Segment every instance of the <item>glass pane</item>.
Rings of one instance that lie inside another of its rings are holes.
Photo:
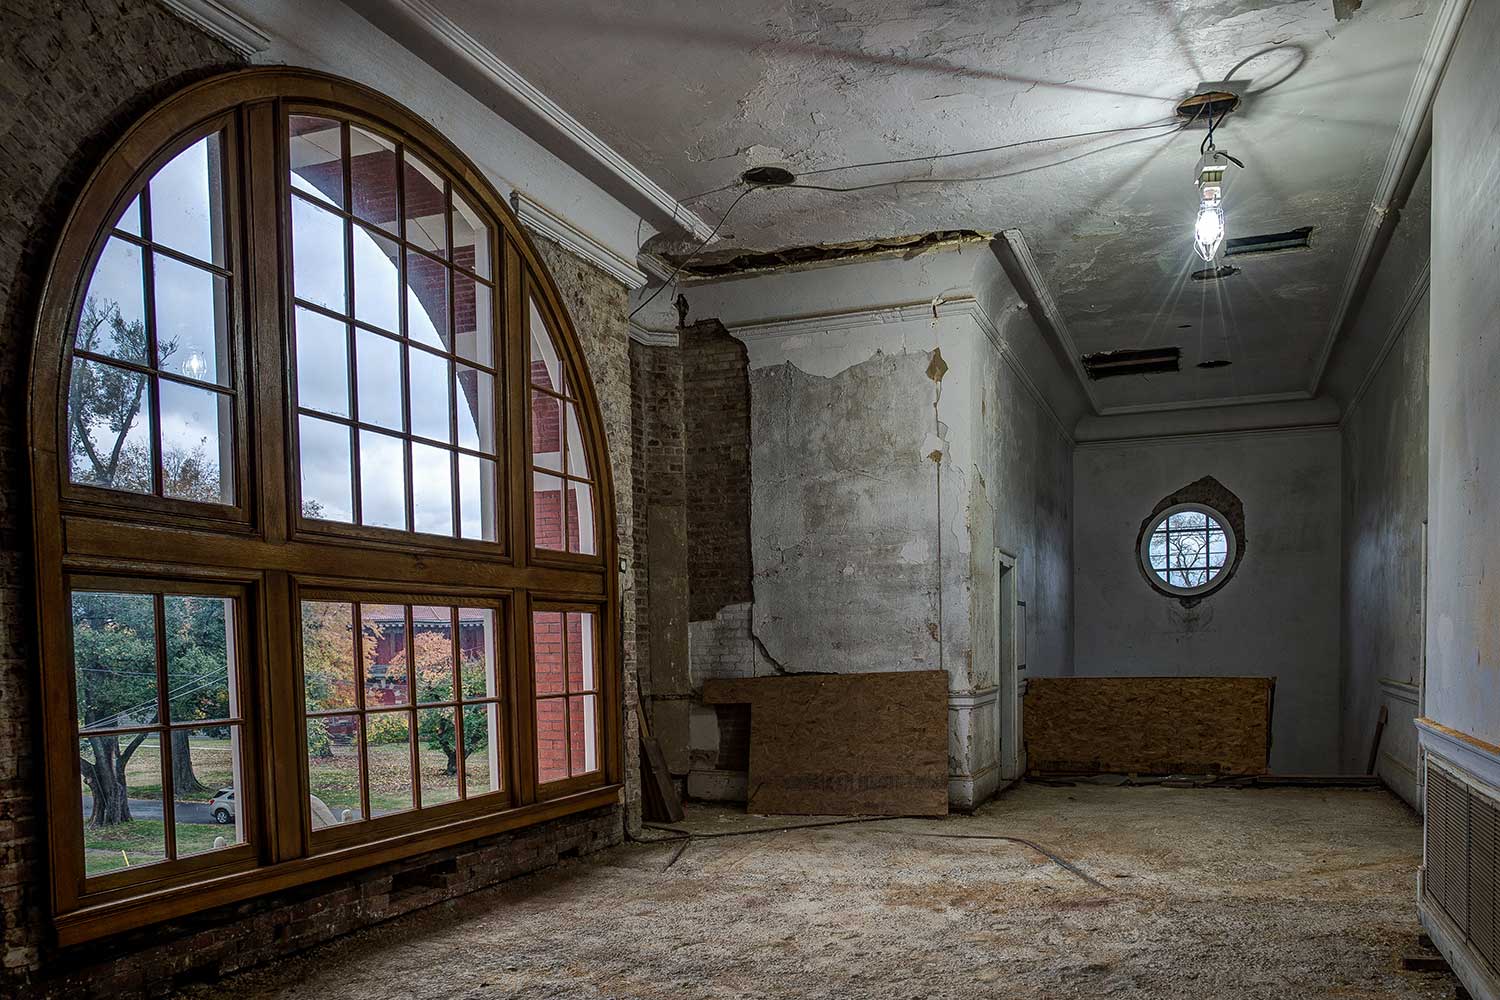
[[[155,732],[147,734],[95,735],[80,739],[80,764],[83,779],[82,808],[85,874],[96,875],[159,862],[167,858],[165,827],[161,805],[162,782],[160,740]]]
[[[406,490],[405,449],[400,439],[370,431],[360,431],[360,470],[361,524],[406,530]]]
[[[556,551],[565,551],[563,532],[562,499],[562,480],[556,477],[535,472],[533,476],[533,544],[539,549],[550,549]]]
[[[295,294],[302,299],[340,313],[347,313],[344,220],[302,198],[293,196],[292,200],[292,215]]]
[[[71,482],[143,493],[153,493],[153,462],[149,414],[152,408],[150,377],[108,364],[78,359],[72,365],[69,393],[70,478]]]
[[[145,324],[145,305],[143,252],[137,245],[112,237],[107,241],[90,278],[75,337],[75,345],[78,349],[142,364],[148,364]]]
[[[402,377],[401,350],[399,342],[366,330],[356,330],[357,397],[359,421],[403,431]]]
[[[124,232],[137,236],[141,236],[141,225],[140,198],[138,194],[124,210],[116,223],[115,228]]]
[[[503,790],[503,770],[501,766],[502,739],[500,731],[499,708],[494,704],[468,706],[463,709],[465,794],[469,798]]]
[[[420,704],[455,701],[453,649],[453,608],[444,606],[414,606],[411,610],[415,635],[413,649],[416,667],[417,699]]]
[[[1151,535],[1148,549],[1150,564],[1153,569],[1158,571],[1166,569],[1167,563],[1166,533],[1159,529]]]
[[[461,364],[456,366],[455,379],[455,391],[457,395],[457,416],[459,444],[464,447],[482,451],[488,454],[495,454],[495,401],[494,378],[488,373]]]
[[[149,185],[152,241],[203,261],[224,266],[223,202],[220,171],[221,158],[219,135],[215,134],[203,138],[179,154],[154,175]]]
[[[73,651],[78,726],[82,732],[146,725],[158,721],[158,692],[155,635],[155,603],[152,595],[77,591],[72,594]]]
[[[543,321],[534,299],[530,305],[530,340],[531,344],[530,359],[531,380],[533,384],[561,393],[563,389],[560,358]]]
[[[348,326],[344,323],[300,306],[295,309],[296,383],[299,406],[345,417],[350,416],[348,364]]]
[[[411,809],[414,805],[411,768],[410,718],[406,710],[369,713],[366,717],[366,754],[371,815],[377,817]]]
[[[238,715],[237,696],[234,685],[236,652],[233,602],[229,598],[167,594],[164,598],[164,609],[169,719],[174,723],[224,720]]]
[[[454,536],[452,485],[454,453],[445,449],[413,442],[412,449],[413,475],[413,519],[414,531],[450,537]]]
[[[452,443],[449,364],[448,359],[410,346],[408,351],[411,409],[411,432],[415,435]]]
[[[585,449],[576,405],[570,402],[565,405],[567,440],[567,474],[585,479],[591,479],[588,457]]]
[[[533,389],[531,402],[532,422],[532,463],[538,468],[554,471],[562,471],[562,403],[557,398]]]
[[[457,800],[459,796],[458,777],[459,748],[454,708],[427,708],[418,711],[418,744],[421,805],[427,807]],[[469,734],[464,733],[464,741],[467,746],[470,740]]]
[[[536,727],[538,780],[541,784],[568,777],[567,724],[565,698],[549,698],[536,702]]]
[[[484,278],[492,278],[491,263],[490,230],[480,213],[455,191],[453,197],[452,229],[453,251],[452,259],[454,263],[473,271]]]
[[[1173,531],[1196,528],[1200,529],[1204,527],[1206,518],[1202,512],[1193,510],[1184,510],[1171,515],[1168,520],[1169,527]]]
[[[460,500],[460,534],[462,538],[490,541],[496,541],[496,464],[492,461],[460,453],[458,457]]]
[[[1209,533],[1209,565],[1215,567],[1222,567],[1226,561],[1227,553],[1227,541],[1225,533],[1221,530],[1214,530]]]
[[[154,297],[158,369],[226,386],[231,382],[228,343],[228,281],[208,271],[161,255],[153,255]]]
[[[463,699],[499,698],[500,691],[495,671],[497,636],[495,629],[495,614],[491,609],[475,608],[460,608],[458,613],[460,632],[460,673]]]
[[[173,730],[171,736],[172,782],[176,848],[179,857],[222,849],[245,842],[243,823],[237,799],[241,736],[239,724],[189,730]]]
[[[393,233],[397,230],[397,217],[396,156],[394,144],[380,136],[356,126],[351,126],[350,137],[351,176],[353,211],[358,218],[374,223]]]
[[[585,774],[598,769],[598,737],[597,728],[596,695],[569,698],[569,728],[570,770],[573,775]]]
[[[455,271],[453,278],[454,320],[456,332],[454,350],[461,357],[487,367],[494,367],[494,335],[491,310],[491,293],[489,287]]]
[[[409,704],[408,642],[406,631],[406,609],[404,605],[361,604],[364,699],[366,709]]]
[[[301,512],[304,517],[334,521],[353,522],[353,516],[350,430],[347,426],[303,415],[299,419],[299,465],[301,488]]]
[[[448,267],[420,254],[408,251],[406,255],[407,267],[406,280],[407,286],[408,336],[415,341],[442,350],[448,349]]]
[[[356,225],[353,230],[355,309],[355,317],[362,322],[394,332],[400,331],[399,300],[400,279],[398,271],[398,246],[395,241],[369,231]]]
[[[310,711],[357,708],[356,678],[352,604],[343,602],[303,601],[301,605],[302,668],[306,710]]]
[[[357,821],[362,818],[361,799],[360,735],[359,716],[347,715],[307,718],[306,722],[311,826],[314,831],[339,824]]]
[[[598,552],[594,513],[592,488],[589,484],[572,480],[567,480],[569,552],[594,556]]]
[[[597,680],[595,671],[596,617],[592,612],[566,612],[566,619],[568,647],[567,652],[568,681],[568,693],[578,693],[592,691],[597,688]]]
[[[563,612],[535,611],[532,616],[534,691],[537,696],[566,693],[565,682],[563,632]]]
[[[230,504],[235,503],[233,462],[231,397],[217,391],[189,386],[163,379],[160,383],[162,492],[165,496],[202,502]]]
[[[339,122],[329,119],[311,116],[293,115],[289,119],[291,185],[293,189],[319,197],[338,207],[343,207],[344,191],[342,130]]]
[[[427,250],[446,256],[447,243],[445,217],[447,213],[442,178],[434,169],[407,150],[405,156],[404,192],[405,197],[406,241]]]

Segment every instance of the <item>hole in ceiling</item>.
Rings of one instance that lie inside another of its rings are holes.
[[[680,267],[683,276],[707,278],[786,268],[898,255],[909,257],[939,249],[988,242],[994,234],[970,230],[944,230],[877,239],[793,247],[769,251],[726,250],[694,256],[683,254],[662,254],[660,258],[673,268]]]
[[[1095,380],[1118,376],[1180,371],[1181,348],[1173,346],[1143,349],[1126,349],[1098,352],[1082,355],[1080,359],[1089,378]]]
[[[1178,324],[1178,329],[1192,329],[1192,324],[1188,323]]]
[[[1190,122],[1200,120],[1206,125],[1210,119],[1218,118],[1237,109],[1240,103],[1240,96],[1226,91],[1208,90],[1193,95],[1180,103],[1176,109],[1176,113]]]
[[[741,174],[741,178],[745,183],[758,186],[782,186],[789,185],[795,182],[797,176],[785,168],[774,166],[761,166],[746,170]]]
[[[1315,227],[1307,226],[1290,231],[1227,239],[1224,244],[1224,256],[1231,256],[1306,248],[1310,247],[1310,237]]]
[[[1201,281],[1221,280],[1238,273],[1241,269],[1225,264],[1217,267],[1194,271],[1190,276],[1192,280]]]
[[[1234,363],[1230,360],[1226,359],[1210,359],[1197,363],[1196,367],[1203,369],[1214,369],[1226,367]]]

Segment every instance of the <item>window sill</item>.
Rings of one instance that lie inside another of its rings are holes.
[[[622,786],[614,784],[534,804],[278,864],[139,895],[129,899],[87,906],[53,918],[59,946],[67,947],[144,926],[412,856],[618,803]]]

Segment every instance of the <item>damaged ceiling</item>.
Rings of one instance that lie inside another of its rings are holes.
[[[718,262],[746,253],[884,239],[897,233],[1022,230],[1081,353],[1147,347],[1166,337],[1183,346],[1183,371],[1169,376],[1110,379],[1096,390],[1104,407],[1165,405],[1200,399],[1296,393],[1308,385],[1430,27],[1429,0],[1120,0],[1114,3],[947,0],[766,0],[689,4],[659,0],[430,0],[435,6],[712,224],[742,194],[741,172],[762,165],[786,166],[804,183],[864,189],[846,192],[779,187],[753,191],[736,206],[714,248]],[[1228,180],[1226,210],[1230,238],[1315,227],[1310,248],[1238,259],[1232,280],[1191,281],[1204,266],[1190,247],[1202,122],[1178,131],[1177,103],[1204,89],[1230,90],[1243,100],[1218,131],[1217,142],[1247,164]],[[922,156],[1149,123],[1162,127],[1032,144],[980,155],[836,170],[844,164]],[[694,246],[657,237],[647,249],[678,255]],[[1196,367],[1209,358],[1233,361],[1232,366]]]

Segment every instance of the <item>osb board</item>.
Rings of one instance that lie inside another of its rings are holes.
[[[1029,679],[1024,704],[1024,736],[1029,768],[1033,773],[1258,774],[1267,772],[1274,677],[1069,677]]]
[[[940,671],[887,673],[786,676],[705,682],[702,699],[709,704],[749,703],[750,711],[749,811],[763,814],[902,815],[940,816],[948,813],[947,673]]]

